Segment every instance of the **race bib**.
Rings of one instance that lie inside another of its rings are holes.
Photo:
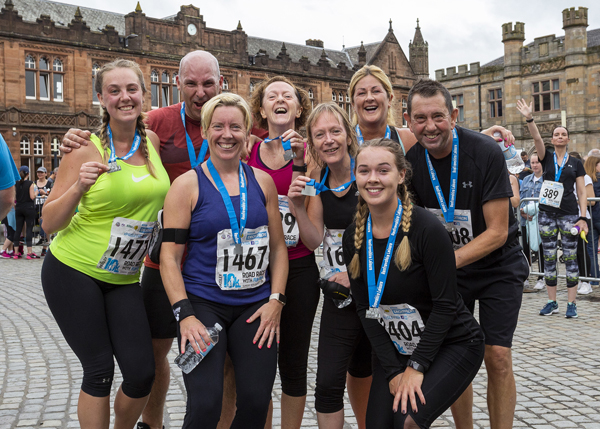
[[[269,264],[269,237],[267,225],[254,229],[245,229],[242,241],[241,252],[236,252],[236,246],[233,241],[231,228],[218,232],[217,247],[217,264],[215,272],[215,281],[222,290],[243,289],[250,289],[258,287],[264,283],[266,278],[266,270]]]
[[[452,241],[454,250],[459,249],[473,240],[472,216],[470,210],[463,210],[455,209],[454,218],[454,224],[455,228],[453,232],[447,231]],[[431,213],[435,214],[442,224],[446,225],[441,209],[427,208]]]
[[[321,278],[328,278],[332,275],[338,272],[345,272],[346,268],[343,257],[342,240],[344,229],[327,229],[326,227],[323,243],[323,259],[319,265],[321,266],[320,275]]]
[[[407,304],[399,304],[395,305],[380,305],[378,309],[380,316],[380,322],[390,337],[398,352],[404,355],[412,355],[420,340],[425,327],[419,312],[417,309]]]
[[[540,204],[556,208],[560,208],[561,203],[564,191],[564,187],[562,183],[552,181],[544,180],[540,192],[540,197],[539,204]]]
[[[279,210],[281,217],[283,229],[286,245],[288,247],[294,247],[298,244],[299,238],[299,228],[297,224],[296,219],[290,211],[290,203],[287,196],[278,195]]]
[[[138,221],[120,217],[117,217],[113,219],[108,247],[97,264],[97,268],[116,274],[125,275],[132,275],[138,272],[148,249],[149,242],[156,222],[148,222]]]

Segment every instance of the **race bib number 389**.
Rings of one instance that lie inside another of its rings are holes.
[[[396,305],[379,305],[380,322],[386,330],[397,350],[401,354],[411,356],[420,341],[425,326],[418,310],[408,304],[398,304]]]
[[[217,266],[215,272],[215,281],[222,290],[239,289],[249,289],[258,287],[266,281],[266,272],[269,262],[269,236],[267,226],[263,226],[255,229],[246,229],[243,236],[241,253],[236,251],[233,241],[231,229],[222,230],[218,233],[217,246]]]
[[[137,273],[147,252],[149,243],[155,222],[148,222],[138,221],[120,217],[117,217],[113,219],[108,247],[97,264],[97,268],[116,274],[125,275],[131,275]]]
[[[452,232],[448,231],[450,237],[453,245],[453,249],[456,250],[467,244],[473,240],[473,231],[471,214],[470,210],[455,209],[454,218],[454,229]],[[437,209],[427,208],[427,210],[436,215],[442,224],[446,224],[441,210]]]

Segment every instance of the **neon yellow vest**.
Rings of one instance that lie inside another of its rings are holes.
[[[130,165],[121,160],[116,160],[121,170],[110,174],[104,173],[81,199],[78,210],[67,227],[59,233],[50,246],[51,253],[63,263],[96,279],[114,284],[127,284],[139,281],[139,270],[133,274],[117,274],[97,267],[108,248],[111,235],[111,228],[115,228],[116,218],[124,218],[136,221],[153,222],[157,221],[157,213],[163,206],[165,197],[170,185],[170,180],[151,141],[147,139],[149,157],[155,169],[157,178],[152,177],[145,165],[139,166]],[[98,137],[92,134],[91,140],[102,154],[102,145]],[[137,248],[135,244],[128,249],[118,249],[131,252],[130,257]],[[135,261],[142,255],[135,255]]]

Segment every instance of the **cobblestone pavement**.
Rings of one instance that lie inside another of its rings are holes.
[[[40,283],[40,272],[43,260],[2,260],[0,262],[0,428],[65,428],[78,427],[76,407],[82,373],[78,361],[64,340],[45,302]],[[532,428],[600,428],[600,289],[596,286],[592,294],[578,297],[579,319],[564,319],[566,305],[566,289],[560,286],[558,295],[560,314],[542,318],[537,313],[547,300],[544,292],[523,294],[523,303],[513,347],[514,368],[518,387],[518,400],[514,426]],[[173,364],[171,386],[166,405],[165,428],[180,428],[185,411],[185,393],[180,373]],[[313,338],[309,360],[309,394],[302,428],[317,428],[313,394],[316,374],[318,323],[313,328]],[[474,416],[477,429],[489,427],[485,397],[487,380],[483,367],[474,382]],[[280,385],[277,379],[274,391],[275,411],[274,427],[278,427],[280,412]],[[450,414],[446,413],[433,424],[435,428],[454,428]],[[351,409],[347,404],[345,429],[357,427]],[[168,359],[173,360],[177,354],[173,350]],[[115,386],[119,386],[121,379],[117,374]]]

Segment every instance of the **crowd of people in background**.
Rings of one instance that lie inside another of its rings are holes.
[[[566,269],[567,318],[578,318],[576,296],[597,287],[600,219],[600,151],[592,151],[582,160],[568,150],[569,132],[563,125],[555,128],[548,146],[537,129],[531,103],[516,102],[534,140],[534,149],[520,153],[525,167],[517,174],[510,174],[498,145],[515,143],[511,132],[498,125],[478,133],[456,125],[458,112],[446,87],[425,78],[411,88],[404,117],[409,127],[396,127],[391,80],[377,66],[365,65],[352,76],[348,91],[354,113],[352,119],[334,102],[312,106],[307,93],[283,76],[270,77],[256,87],[249,103],[238,95],[220,92],[223,81],[216,58],[205,51],[194,51],[182,58],[176,82],[183,102],[143,113],[146,85],[138,64],[117,59],[98,70],[95,87],[102,113],[102,127],[94,133],[72,129],[63,137],[61,175],[40,166],[33,181],[28,166],[15,167],[5,142],[0,137],[0,216],[7,232],[0,256],[9,259],[43,259],[42,284],[47,303],[65,338],[84,368],[77,413],[81,427],[108,427],[115,357],[124,377],[114,403],[114,428],[161,429],[171,367],[167,357],[176,337],[181,361],[199,354],[201,362],[183,373],[188,398],[183,428],[271,428],[273,416],[271,396],[278,367],[281,381],[281,428],[301,428],[307,395],[308,354],[317,306],[322,298],[315,396],[319,428],[340,429],[344,426],[344,392],[346,387],[359,428],[427,428],[449,407],[458,428],[473,427],[473,380],[483,361],[488,375],[488,407],[491,427],[511,428],[517,400],[511,350],[523,293],[547,288],[548,298],[539,314],[547,316],[557,313],[558,248]],[[529,287],[528,273],[537,258],[539,273],[535,286]],[[33,241],[34,225],[41,227],[38,242]],[[322,246],[322,260],[318,262],[314,251]],[[43,246],[38,256],[33,245]]]

